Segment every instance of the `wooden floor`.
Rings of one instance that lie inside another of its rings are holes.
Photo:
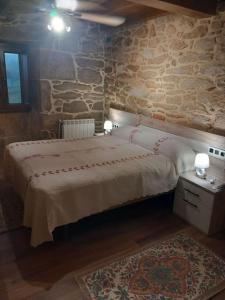
[[[173,215],[169,207],[165,208],[160,204],[163,200],[148,200],[143,203],[114,211],[95,217],[89,218],[71,227],[71,236],[69,240],[63,240],[52,243],[47,243],[34,249],[29,246],[30,231],[26,229],[19,229],[12,232],[0,235],[0,300],[15,300],[24,299],[29,296],[37,294],[44,290],[49,289],[57,281],[70,272],[88,265],[101,259],[125,250],[137,249],[146,244],[181,230],[186,231],[199,241],[209,247],[217,253],[225,258],[225,232],[216,235],[212,237],[208,237],[193,228],[179,218]],[[225,293],[213,298],[216,299],[225,299]]]

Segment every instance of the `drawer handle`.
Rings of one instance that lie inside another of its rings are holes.
[[[198,206],[192,203],[185,199],[182,200],[184,201],[188,204],[197,209],[198,207]]]
[[[185,188],[184,190],[196,197],[201,197],[199,195],[193,192],[188,189]]]

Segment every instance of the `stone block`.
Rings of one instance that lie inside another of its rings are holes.
[[[221,75],[216,77],[216,81],[217,87],[224,91],[225,93],[225,75]]]
[[[198,129],[209,129],[211,125],[211,121],[210,116],[204,115],[202,115],[196,112],[194,112],[191,117],[190,119],[191,119],[192,126]]]
[[[84,40],[81,44],[81,53],[85,55],[96,57],[103,57],[104,53],[104,48],[103,44],[98,37],[95,41],[95,37],[91,36],[93,37],[89,39],[91,40]]]
[[[88,112],[86,113],[81,113],[77,114],[76,118],[92,118],[96,120],[94,121],[97,121],[102,122],[103,120],[103,112]]]
[[[145,70],[142,68],[138,73],[137,71],[137,76],[142,78],[145,79],[149,79],[157,77],[158,73],[152,70]]]
[[[69,53],[52,51],[50,50],[44,50],[42,49],[40,53],[40,78],[43,79],[50,79],[69,80],[73,80],[75,77],[75,73],[72,55]]]
[[[141,98],[148,97],[149,94],[149,90],[144,86],[137,86],[135,87],[135,86],[130,89],[128,94],[131,96],[133,96],[137,98]]]
[[[192,65],[188,65],[184,66],[181,66],[170,68],[166,70],[166,74],[183,75],[192,75],[194,72],[194,66]]]
[[[200,25],[196,27],[191,31],[186,33],[182,33],[181,36],[182,38],[187,39],[191,39],[200,38],[206,36],[206,35],[208,31],[208,26],[204,25]]]
[[[193,77],[191,78],[186,78],[182,79],[181,84],[180,82],[180,87],[185,90],[200,89],[206,90],[211,88],[215,87],[214,83],[212,81],[208,79],[198,78]]]
[[[97,110],[102,111],[103,109],[103,102],[98,102],[94,103],[92,108],[93,110]]]
[[[186,41],[179,39],[174,39],[172,40],[171,40],[170,44],[170,48],[176,51],[179,51],[184,49],[188,47],[188,45]]]
[[[53,94],[53,98],[56,99],[69,100],[81,99],[82,97],[81,93],[77,92],[67,91],[69,92],[64,92],[56,94]]]
[[[175,95],[173,96],[166,96],[166,100],[167,104],[174,104],[178,105],[182,103],[182,96],[180,95]]]
[[[64,118],[63,114],[59,113],[49,114],[44,114],[44,113],[40,115],[40,135],[42,130],[49,130],[55,133],[57,137],[58,130],[59,120],[63,120]]]
[[[165,121],[165,116],[162,114],[157,113],[153,113],[153,117],[152,115],[153,118],[158,120]]]
[[[72,90],[85,91],[90,91],[92,89],[90,85],[77,83],[78,82],[63,81],[65,82],[59,82],[58,84],[54,84],[53,88],[58,91],[64,91],[69,90],[74,91]]]
[[[160,108],[166,111],[175,111],[177,110],[177,106],[173,104],[159,103],[153,103],[153,107]]]
[[[89,68],[100,69],[104,68],[104,60],[100,60],[95,58],[89,59],[91,58],[76,57],[75,60],[77,65],[81,68]]]
[[[103,85],[103,78],[100,72],[98,71],[86,68],[81,68],[83,69],[78,69],[78,79],[81,83],[90,84]]]
[[[196,41],[194,45],[194,48],[198,50],[205,51],[213,51],[215,46],[216,46],[216,41],[215,37],[211,38],[207,38],[209,37],[202,39]]]
[[[224,118],[225,113],[225,109],[218,111],[216,114],[214,126],[215,129],[218,130],[222,131],[224,136],[225,136],[225,116]]]
[[[68,113],[78,113],[88,111],[88,107],[84,101],[73,101],[69,103],[64,103],[63,106],[63,112]]]
[[[96,94],[97,93],[103,94],[104,92],[104,88],[105,87],[97,86],[93,88],[93,90]]]
[[[135,30],[133,34],[137,36],[139,38],[146,38],[146,37],[148,34],[148,27],[145,25],[143,25],[141,26]]]
[[[166,28],[166,33],[170,36],[176,33],[177,32],[177,28],[172,24],[168,24],[168,26]]]
[[[224,65],[213,62],[210,63],[207,63],[201,64],[199,68],[199,72],[200,74],[214,78],[214,77],[223,76],[221,75],[225,74],[225,62]]]
[[[103,103],[104,99],[104,95],[102,94],[91,93],[87,93],[83,95],[83,97],[85,101],[89,100],[97,102],[102,101]]]
[[[162,54],[164,55],[157,56],[151,59],[147,59],[148,64],[156,65],[160,65],[166,62],[169,58],[168,54]]]
[[[178,59],[179,63],[184,63],[184,64],[196,62],[201,62],[203,61],[208,62],[212,60],[213,59],[213,55],[209,53],[202,52],[202,53],[193,52],[189,51],[190,52],[181,53]]]

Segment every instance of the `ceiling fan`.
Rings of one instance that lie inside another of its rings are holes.
[[[115,27],[120,25],[125,22],[125,18],[120,16],[108,15],[109,14],[100,13],[98,12],[102,12],[106,9],[103,5],[105,1],[103,0],[96,2],[90,1],[68,0],[47,0],[47,7],[42,7],[38,9],[41,12],[48,12],[50,17],[50,22],[48,25],[48,29],[58,32],[66,31],[68,32],[72,31],[70,26],[66,26],[62,17],[63,16],[67,16],[74,17],[78,19],[81,19],[102,24]]]

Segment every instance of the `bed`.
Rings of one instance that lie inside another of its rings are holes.
[[[145,127],[124,126],[116,130],[110,135],[79,140],[49,140],[14,143],[7,146],[5,154],[4,164],[5,174],[23,200],[24,204],[24,226],[31,228],[31,245],[35,247],[46,241],[53,240],[52,233],[56,227],[74,222],[93,214],[148,196],[156,195],[173,190],[177,183],[179,173],[192,168],[195,154],[191,148],[175,140],[166,133],[149,133]]]

